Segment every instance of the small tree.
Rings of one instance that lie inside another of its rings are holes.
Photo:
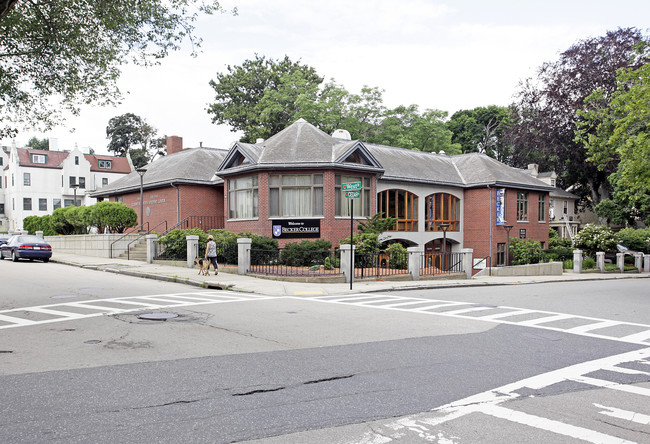
[[[650,229],[641,229],[625,228],[616,233],[615,238],[620,243],[631,250],[646,253],[650,253]]]
[[[523,240],[516,238],[510,238],[510,251],[513,257],[513,265],[521,265],[525,264],[538,263],[541,257],[542,249],[540,242],[531,239]]]

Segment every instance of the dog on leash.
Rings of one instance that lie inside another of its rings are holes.
[[[194,264],[199,266],[199,275],[203,274],[204,275],[208,276],[209,274],[210,261],[202,258],[196,257],[194,261]]]

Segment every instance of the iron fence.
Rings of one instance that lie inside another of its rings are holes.
[[[250,249],[251,260],[250,273],[278,276],[332,276],[341,274],[340,263],[336,250],[310,250],[300,251],[287,249],[273,250],[268,250]]]
[[[205,231],[213,229],[223,229],[225,226],[225,220],[224,216],[189,216],[182,221],[174,226],[173,228],[178,229],[184,229],[199,228]]]
[[[154,260],[170,260],[183,261],[187,260],[187,239],[171,240],[160,239],[155,242],[155,247]],[[238,260],[238,252],[236,244],[217,244],[217,261],[221,264],[237,264]],[[191,257],[195,257],[204,258],[206,247],[206,243],[198,243],[195,247],[195,251],[191,252]]]
[[[237,244],[233,243],[217,243],[216,249],[217,251],[217,260],[219,264],[238,265],[238,248]],[[203,243],[199,241],[198,248],[198,253],[193,257],[204,257],[206,252],[207,242]]]
[[[405,275],[409,273],[408,266],[408,253],[394,252],[390,253],[384,252],[376,253],[361,253],[355,254],[354,274],[355,278],[380,277],[398,275]]]
[[[420,276],[431,276],[463,272],[463,261],[464,253],[458,253],[448,252],[446,253],[427,253],[422,256],[422,262],[420,272]]]

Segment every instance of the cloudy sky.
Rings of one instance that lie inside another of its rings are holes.
[[[91,147],[98,153],[107,153],[105,131],[109,118],[129,112],[139,115],[158,130],[159,134],[183,136],[185,147],[207,146],[227,149],[238,136],[227,127],[214,125],[205,109],[215,96],[208,82],[229,65],[238,65],[257,54],[276,59],[288,56],[312,67],[328,80],[332,78],[351,92],[358,92],[363,85],[383,88],[385,106],[418,104],[421,110],[431,108],[452,112],[481,106],[509,104],[520,80],[533,75],[543,62],[556,60],[560,52],[579,40],[600,36],[619,27],[636,27],[647,32],[650,22],[650,3],[646,0],[420,0],[331,0],[316,2],[304,0],[222,0],[225,8],[238,7],[238,16],[220,15],[201,18],[196,31],[204,40],[201,53],[194,59],[186,51],[170,55],[160,66],[149,68],[126,67],[118,84],[126,96],[119,107],[85,107],[79,117],[68,119],[67,124],[46,134],[23,132],[16,139],[17,146],[23,146],[31,136],[57,138],[59,149]],[[3,140],[3,146],[12,142]]]

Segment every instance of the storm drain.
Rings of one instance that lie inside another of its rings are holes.
[[[164,321],[178,317],[180,315],[173,313],[166,313],[162,312],[164,313],[147,313],[138,315],[138,319],[158,321]]]

